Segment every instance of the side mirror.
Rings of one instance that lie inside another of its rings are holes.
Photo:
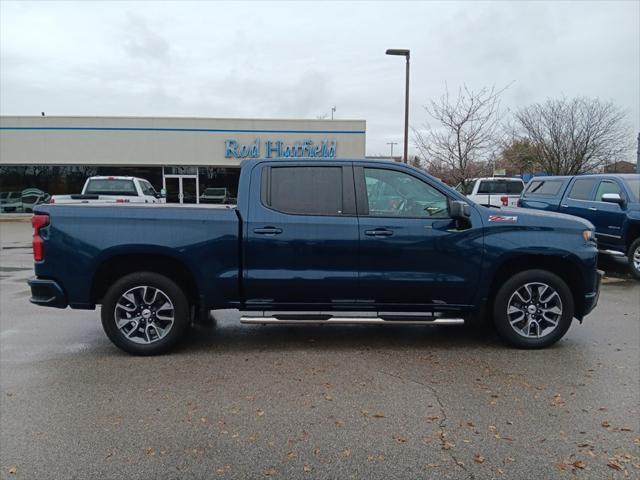
[[[166,189],[162,188],[159,194],[159,198],[166,198]]]
[[[606,193],[602,195],[601,200],[604,202],[609,203],[613,203],[617,204],[621,206],[624,204],[624,199],[617,193]]]
[[[449,214],[452,219],[459,220],[467,220],[471,217],[471,213],[469,205],[463,201],[458,201],[450,200],[448,206],[449,210]]]

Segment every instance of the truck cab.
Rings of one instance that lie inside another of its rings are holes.
[[[528,184],[519,201],[521,207],[555,211],[584,218],[594,224],[600,252],[610,255],[627,257],[630,272],[635,278],[640,279],[640,174],[594,174],[592,175],[535,177]]]

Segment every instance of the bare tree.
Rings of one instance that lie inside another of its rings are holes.
[[[625,121],[625,112],[610,102],[606,102],[596,98],[579,97],[571,99],[550,99],[543,103],[534,104],[518,111],[515,115],[516,124],[519,129],[521,138],[529,141],[535,149],[542,169],[548,174],[574,175],[579,173],[595,171],[628,152],[631,148],[629,128]]]
[[[451,98],[448,91],[437,101],[432,101],[425,108],[429,116],[436,122],[435,127],[427,124],[423,131],[414,130],[414,141],[421,155],[426,161],[428,171],[445,173],[451,183],[462,183],[465,187],[469,179],[489,169],[488,165],[494,157],[499,145],[500,120],[499,116],[500,106],[499,98],[504,89],[484,88],[475,92],[464,86],[458,90],[457,98]]]

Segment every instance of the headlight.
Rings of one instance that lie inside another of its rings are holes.
[[[584,230],[582,233],[583,238],[586,242],[595,240],[594,231],[592,230]]]

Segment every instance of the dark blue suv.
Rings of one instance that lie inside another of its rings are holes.
[[[521,207],[556,211],[581,217],[590,221],[596,227],[596,234],[600,251],[617,256],[627,256],[631,273],[636,279],[640,279],[640,174],[598,174],[594,175],[536,177],[531,180],[522,194],[519,203]]]

